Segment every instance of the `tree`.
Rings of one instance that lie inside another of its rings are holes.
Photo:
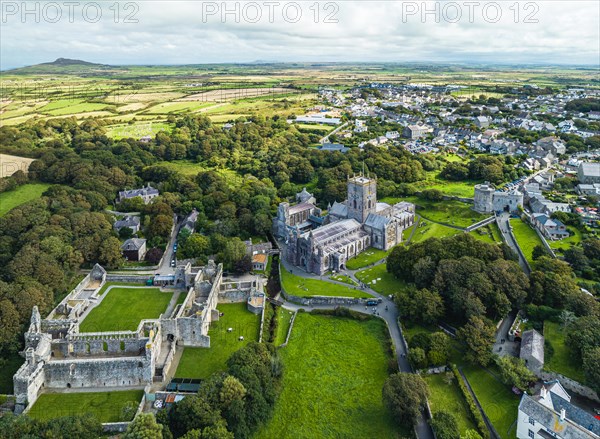
[[[567,328],[566,339],[566,344],[571,350],[577,358],[582,359],[584,353],[600,346],[600,318],[593,316],[586,316],[578,319]]]
[[[209,251],[210,247],[210,243],[209,239],[205,236],[198,233],[193,233],[187,238],[181,246],[181,251],[184,257],[191,258],[198,258],[207,255]]]
[[[124,260],[120,250],[121,242],[116,238],[111,236],[102,242],[99,247],[99,258],[98,260],[101,265],[105,266],[110,269],[114,269],[118,268],[122,265]]]
[[[153,264],[158,264],[162,258],[164,253],[163,249],[158,248],[154,247],[147,251],[145,258],[146,260],[147,261]]]
[[[524,360],[510,356],[502,356],[496,358],[496,363],[500,369],[502,381],[507,385],[516,387],[523,391],[527,390],[532,382],[535,382],[537,378],[526,366]]]
[[[123,406],[121,409],[121,414],[120,416],[122,421],[129,421],[133,419],[137,410],[138,406],[138,404],[132,401],[127,401]]]
[[[441,411],[434,413],[430,423],[430,424],[434,431],[437,439],[460,439],[460,433],[456,419],[451,413],[445,411]]]
[[[169,236],[171,232],[173,221],[172,217],[167,215],[161,214],[157,214],[152,220],[148,228],[148,233],[149,237],[160,237],[165,238]]]
[[[246,394],[246,390],[242,383],[238,379],[230,375],[225,378],[220,393],[220,401],[222,406],[226,408],[230,406],[233,401],[238,400],[243,400]]]
[[[594,390],[600,395],[600,367],[597,365],[600,365],[600,346],[587,350],[583,355],[583,370],[585,374],[586,378],[586,383]]]
[[[423,379],[418,375],[400,372],[389,376],[385,381],[382,393],[383,401],[386,406],[392,413],[397,423],[401,425],[411,424],[415,424],[420,414],[420,407],[426,402],[429,392],[427,385]]]
[[[495,328],[487,319],[476,316],[472,316],[467,323],[457,331],[457,337],[467,345],[467,351],[465,356],[470,363],[478,364],[485,366],[491,361],[492,355],[492,347],[495,340]]]
[[[421,369],[427,367],[427,357],[425,351],[421,348],[417,347],[415,348],[410,348],[408,352],[408,359],[412,366],[416,369]]]
[[[119,230],[118,234],[120,239],[125,240],[126,240],[132,237],[134,234],[133,230],[129,227],[123,227]]]
[[[156,422],[156,419],[154,415],[150,413],[140,413],[129,425],[125,433],[122,437],[122,439],[162,439],[162,426]]]
[[[461,435],[461,439],[483,439],[482,437],[476,430],[472,429],[467,429],[464,435]]]
[[[532,255],[532,260],[536,260],[543,256],[548,256],[548,253],[543,245],[538,244],[533,248]]]
[[[169,413],[169,423],[170,429],[175,436],[181,436],[190,430],[199,429],[214,425],[219,421],[220,417],[219,413],[204,399],[196,395],[191,395],[183,399],[174,406]]]

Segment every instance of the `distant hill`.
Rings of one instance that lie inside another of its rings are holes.
[[[59,73],[66,74],[93,74],[94,72],[111,70],[115,67],[81,60],[64,58],[59,58],[54,61],[15,69],[7,71],[13,74],[55,74]]]

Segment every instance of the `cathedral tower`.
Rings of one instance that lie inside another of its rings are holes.
[[[348,195],[347,200],[348,214],[348,218],[355,218],[360,224],[364,223],[369,213],[376,213],[376,206],[377,202],[376,189],[377,184],[376,179],[372,179],[361,174],[361,175],[352,177],[348,179]]]

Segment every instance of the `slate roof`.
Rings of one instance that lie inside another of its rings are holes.
[[[520,358],[525,359],[533,358],[542,364],[544,363],[544,337],[538,332],[534,329],[526,331],[522,334],[521,348],[520,353]]]
[[[583,175],[587,177],[600,177],[600,163],[586,162],[582,162],[580,165],[580,169]]]
[[[367,216],[365,223],[365,226],[367,226],[371,227],[375,229],[382,229],[388,224],[390,220],[387,218],[383,216],[371,213]]]
[[[146,239],[136,238],[132,238],[127,240],[121,245],[121,250],[132,251],[136,251],[140,249],[146,242]]]
[[[345,219],[321,227],[316,229],[311,232],[313,236],[314,242],[318,244],[323,241],[360,229],[361,225],[354,219]]]
[[[289,213],[290,215],[308,210],[309,210],[315,207],[313,204],[304,202],[305,203],[300,203],[289,208]]]
[[[121,191],[119,192],[119,196],[121,199],[126,198],[133,198],[139,196],[141,197],[149,195],[159,195],[159,190],[149,186],[144,188]]]
[[[140,218],[136,216],[128,216],[123,219],[124,220],[119,220],[114,223],[114,229],[118,230],[124,227],[132,227],[139,226],[140,224]]]
[[[348,215],[348,206],[342,203],[334,202],[334,203],[329,210],[329,214],[339,217],[347,217]]]

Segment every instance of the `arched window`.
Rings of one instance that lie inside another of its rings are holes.
[[[355,210],[357,207],[357,203],[356,198],[353,202],[353,206]]]
[[[368,200],[368,207],[370,210],[371,206],[371,200]]]

